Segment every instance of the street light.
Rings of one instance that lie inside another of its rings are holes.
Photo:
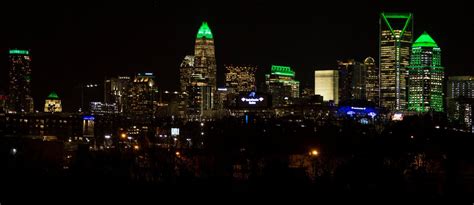
[[[318,156],[319,155],[319,151],[316,149],[314,148],[309,151],[309,159],[311,163],[311,167],[312,171],[311,172],[312,178],[317,176],[318,175],[318,171],[317,168],[319,167],[319,163],[320,159]]]
[[[310,156],[318,156],[319,154],[318,150],[314,149],[312,149],[309,153]]]

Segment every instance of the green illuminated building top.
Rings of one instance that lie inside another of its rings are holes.
[[[441,64],[441,50],[433,39],[425,31],[415,42],[412,46],[412,49],[409,69],[408,98],[408,110],[418,112],[427,112],[431,111],[440,112],[444,112],[444,102],[443,104],[444,94],[443,90],[444,86],[444,68]]]
[[[272,96],[272,105],[277,107],[287,105],[290,103],[289,99],[294,98],[299,98],[300,94],[299,89],[300,82],[294,79],[296,73],[288,66],[284,66],[272,65],[271,69],[271,73],[265,75],[265,83],[268,94],[269,92]]]
[[[384,18],[397,18],[406,19],[411,17],[413,15],[410,13],[404,13],[388,12],[383,12],[382,15],[386,17]]]
[[[291,70],[291,67],[286,66],[282,66],[272,65],[271,70],[271,74],[276,75],[286,76],[293,77],[295,76],[295,72]]]
[[[407,104],[407,89],[409,89],[407,85],[407,70],[410,63],[410,52],[413,42],[413,14],[408,12],[400,12],[396,13],[392,12],[381,12],[379,22],[380,27],[379,40],[379,69],[380,93],[380,105],[392,111],[402,111],[406,110]]]
[[[59,99],[59,95],[58,97],[57,93],[55,93],[54,91],[52,92],[48,95],[47,99]]]
[[[392,13],[382,12],[381,15],[383,19],[389,28],[393,35],[395,35],[395,31],[394,30],[398,30],[396,28],[394,29],[392,24],[391,26],[391,24],[389,19],[406,19],[406,20],[402,29],[402,32],[400,33],[400,37],[402,37],[409,26],[410,22],[412,18],[412,14],[410,13]]]
[[[29,55],[29,51],[27,50],[11,49],[9,50],[9,54],[14,54],[25,55]]]
[[[197,38],[203,38],[212,39],[213,37],[211,30],[208,25],[207,22],[203,22],[197,34]]]
[[[429,34],[425,31],[414,43],[412,46],[413,47],[438,47],[437,43],[433,40]]]

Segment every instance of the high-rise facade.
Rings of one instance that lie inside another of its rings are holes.
[[[115,77],[108,79],[106,79],[104,85],[104,98],[105,104],[115,104],[119,113],[127,112],[130,108],[129,96],[132,83],[131,78],[128,76],[117,76],[119,77]]]
[[[138,73],[133,79],[129,95],[130,97],[130,112],[136,115],[150,115],[154,114],[155,109],[156,98],[158,91],[157,86],[155,82],[155,76],[151,73]]]
[[[214,42],[213,35],[210,28],[207,23],[208,22],[203,22],[197,33],[195,44],[194,57],[194,74],[201,74],[201,76],[205,81],[206,85],[211,87],[211,93],[215,93],[217,88],[216,79],[216,63]],[[211,102],[211,107],[212,109],[213,102]]]
[[[444,112],[444,94],[443,90],[444,84],[444,69],[441,65],[441,50],[428,33],[424,32],[412,45],[411,59],[409,69],[408,92],[408,111],[425,112],[431,111],[440,112]]]
[[[118,104],[113,103],[109,104],[110,103],[94,102],[90,102],[89,107],[90,109],[90,113],[94,115],[114,114],[120,113],[119,112],[117,105]]]
[[[369,101],[375,103],[375,105],[379,105],[379,91],[380,93],[379,86],[379,70],[375,64],[375,60],[371,57],[367,57],[364,61],[363,63],[365,67],[366,71],[366,85],[365,83],[366,97],[367,101]]]
[[[273,106],[281,106],[287,104],[291,98],[299,98],[299,88],[300,82],[295,79],[295,72],[290,68],[292,67],[284,66],[272,65],[271,69],[271,73],[265,75],[265,82],[267,90],[272,96],[272,102]]]
[[[192,76],[194,72],[194,56],[190,55],[185,56],[185,57],[180,65],[180,86],[181,92],[186,92],[187,87],[191,85],[192,81]]]
[[[207,79],[203,78],[200,74],[193,74],[192,77],[191,84],[187,86],[185,99],[186,101],[186,113],[189,118],[200,119],[202,116],[207,114],[206,111],[211,110],[211,106],[213,105],[212,87],[207,85]]]
[[[229,92],[237,93],[244,92],[249,92],[254,91],[256,90],[256,86],[255,73],[258,67],[252,66],[227,65],[225,65],[226,71],[226,88],[227,88]]]
[[[381,106],[387,108],[392,111],[401,111],[406,110],[407,98],[406,82],[408,73],[407,70],[410,60],[410,51],[413,40],[413,15],[410,13],[387,13],[383,12],[380,17],[379,50],[380,82],[380,100]]]
[[[339,71],[337,70],[316,70],[314,76],[315,74],[315,80],[314,78],[315,83],[314,94],[322,96],[324,101],[332,101],[336,104],[340,103],[339,102]]]
[[[33,112],[34,108],[33,99],[31,95],[31,58],[29,50],[9,49],[9,61],[10,65],[9,74],[9,84],[7,110],[10,112]]]
[[[446,97],[447,105],[447,111],[449,119],[453,122],[458,123],[469,129],[471,132],[472,124],[472,113],[474,102],[474,76],[449,76],[447,84],[447,99]]]
[[[339,101],[344,101],[356,99],[366,99],[366,86],[367,74],[366,67],[362,63],[358,62],[353,59],[349,59],[351,60],[338,61],[339,79]]]
[[[200,117],[207,111],[213,110],[215,102],[217,102],[216,64],[214,42],[213,35],[210,28],[206,22],[203,22],[199,29],[196,37],[194,55],[187,55],[185,57],[180,65],[180,87],[181,93],[179,106],[180,108],[180,113],[191,118]]]
[[[461,97],[468,98],[474,98],[474,76],[450,76],[449,78],[448,76],[447,95],[447,99],[453,99]]]
[[[337,62],[339,74],[339,101],[341,102],[346,101],[352,99],[353,91],[352,83],[353,77],[354,67],[356,62],[352,59],[351,60],[341,61]]]

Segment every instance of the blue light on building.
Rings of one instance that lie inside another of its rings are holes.
[[[373,107],[364,107],[346,106],[340,106],[338,110],[338,114],[344,116],[354,117],[359,116],[363,117],[368,116],[372,118],[376,117],[378,115],[378,111]]]
[[[95,117],[93,116],[83,116],[83,120],[89,120],[94,121],[95,119]]]

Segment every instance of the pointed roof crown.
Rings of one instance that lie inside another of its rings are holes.
[[[287,66],[284,66],[272,65],[271,70],[271,74],[278,75],[294,77],[295,75],[295,73],[292,69],[291,71],[291,67]]]
[[[417,38],[417,39],[412,46],[413,47],[438,47],[437,43],[436,43],[430,35],[425,31],[421,36]]]
[[[54,92],[54,91],[50,93],[47,98],[50,99],[59,99],[58,95]]]
[[[211,30],[208,25],[207,22],[203,22],[197,34],[197,38],[203,38],[203,37],[208,39],[212,39],[213,37]]]

